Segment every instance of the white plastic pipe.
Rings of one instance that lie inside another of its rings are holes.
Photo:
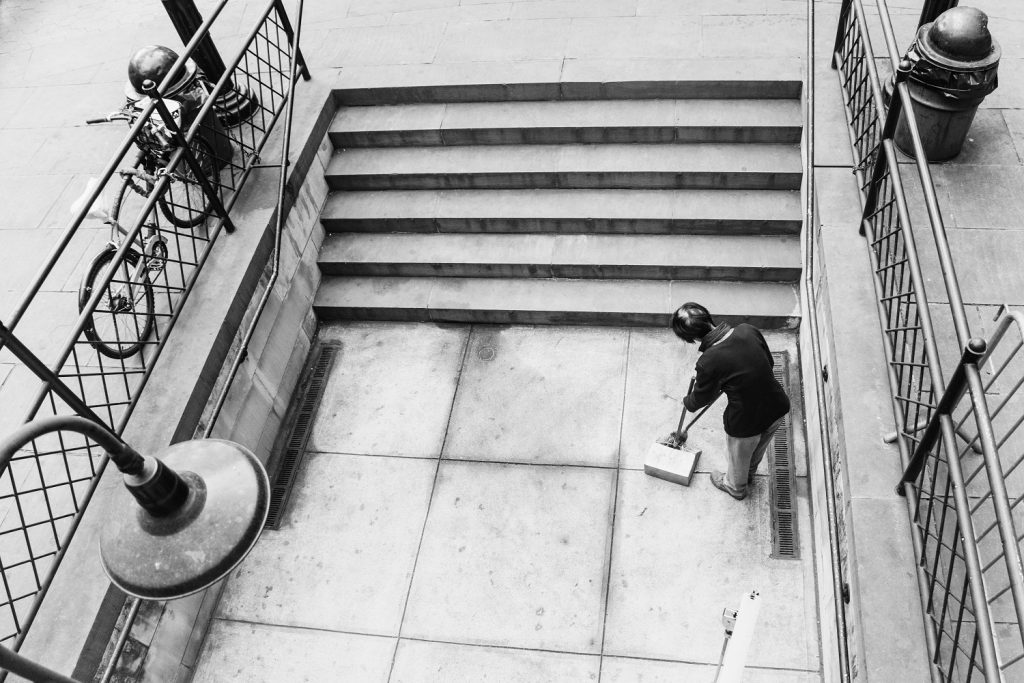
[[[760,594],[756,590],[742,595],[738,609],[732,636],[729,640],[719,675],[717,679],[718,683],[740,683],[743,675],[753,638],[754,632],[760,609]]]

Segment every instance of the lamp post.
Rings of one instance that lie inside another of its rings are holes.
[[[214,108],[220,121],[226,126],[231,127],[250,119],[260,107],[257,97],[245,85],[228,81],[224,90],[215,101]],[[193,0],[161,0],[166,12],[184,45],[187,45],[204,21]],[[199,43],[191,57],[211,82],[215,83],[225,74],[226,66],[211,38],[208,34]]]
[[[123,475],[128,495],[118,502],[119,510],[101,532],[100,553],[102,566],[112,582],[127,593],[145,599],[168,600],[196,593],[225,577],[247,555],[257,541],[268,514],[270,488],[266,471],[252,452],[236,443],[215,439],[190,440],[167,447],[157,457],[143,456],[99,423],[78,416],[61,416],[38,419],[22,426],[0,444],[0,473],[20,448],[43,435],[58,431],[72,431],[88,437],[105,450]],[[33,681],[72,681],[0,646],[0,667]]]

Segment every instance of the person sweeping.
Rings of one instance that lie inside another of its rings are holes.
[[[676,336],[686,343],[698,343],[701,354],[696,363],[695,381],[691,391],[684,399],[684,407],[692,413],[710,404],[723,392],[729,401],[724,413],[724,429],[727,436],[728,454],[728,472],[719,471],[711,472],[712,485],[740,501],[745,498],[769,443],[790,408],[789,398],[773,374],[774,360],[765,340],[759,330],[746,323],[733,327],[726,323],[716,324],[706,307],[694,302],[686,302],[672,316],[671,327]],[[677,447],[683,438],[677,431],[668,437]]]

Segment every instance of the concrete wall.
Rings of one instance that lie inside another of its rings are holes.
[[[169,444],[201,435],[240,340],[269,279],[278,185],[277,168],[256,169],[232,213],[238,231],[223,235],[215,245],[126,430],[125,439],[143,453],[157,453]],[[317,327],[310,307],[320,279],[315,261],[324,235],[317,217],[327,194],[323,171],[331,152],[325,133],[335,108],[329,96],[335,73],[325,72],[298,86],[286,197],[286,228],[282,242],[280,274],[212,436],[245,444],[266,463]],[[116,637],[126,596],[109,584],[100,566],[97,544],[105,519],[131,504],[115,469],[107,468],[22,651],[37,661],[82,680],[91,680]],[[221,588],[217,587],[174,602],[144,605],[118,672],[126,680],[185,681]],[[262,155],[267,164],[279,159],[282,124]]]
[[[810,254],[805,254],[805,267],[810,267],[810,286],[804,288],[804,319],[801,331],[801,351],[807,404],[810,468],[818,565],[818,579],[825,679],[838,681],[838,625],[844,622],[851,676],[854,681],[930,681],[928,654],[906,501],[894,492],[902,470],[896,446],[883,443],[883,436],[894,429],[882,336],[866,242],[858,233],[861,210],[851,159],[849,135],[837,75],[829,66],[839,6],[816,1],[814,21],[814,156],[811,169],[816,187],[816,223],[811,226]],[[839,558],[840,587],[834,587],[831,552],[834,546]],[[826,477],[831,481],[835,515],[828,518]],[[842,583],[849,586],[849,603],[841,599]]]
[[[268,462],[318,328],[311,304],[321,276],[316,261],[325,232],[317,219],[328,192],[324,178],[324,168],[332,150],[328,140],[322,139],[317,149],[317,155],[288,215],[281,246],[279,277],[256,327],[248,352],[231,387],[211,436],[231,440],[250,447],[264,464]],[[151,618],[130,635],[134,656],[119,661],[117,671],[132,680],[162,683],[189,679],[222,588],[217,585],[207,591],[178,601],[151,604],[151,611],[160,613],[159,619]],[[196,433],[198,438],[204,431],[238,348],[270,280],[273,265],[268,262],[237,336]],[[108,647],[112,645],[121,631],[112,632]]]

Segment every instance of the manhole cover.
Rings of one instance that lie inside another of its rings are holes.
[[[478,351],[478,358],[484,361],[492,361],[496,356],[496,352],[494,347],[490,346],[482,346]]]

